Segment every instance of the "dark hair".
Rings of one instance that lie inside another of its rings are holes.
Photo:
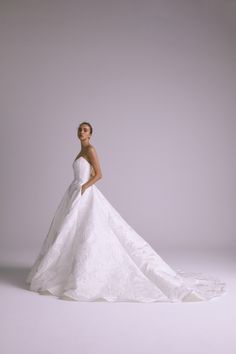
[[[85,122],[85,121],[81,123],[80,124],[78,128],[79,130],[79,127],[83,124],[85,124],[89,126],[90,128],[90,133],[92,136],[93,130],[93,129],[92,125],[88,122]]]

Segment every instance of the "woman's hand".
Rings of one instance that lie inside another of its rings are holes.
[[[83,194],[87,188],[85,184],[84,183],[81,187],[81,195],[83,195]]]

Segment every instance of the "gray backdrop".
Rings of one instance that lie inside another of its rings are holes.
[[[94,134],[91,140],[99,155],[103,178],[95,184],[130,225],[158,251],[162,249],[231,249],[235,246],[236,168],[235,163],[236,93],[236,10],[235,1],[200,1],[167,0],[157,1],[112,0],[56,1],[9,0],[1,2],[0,14],[1,62],[1,252],[10,251],[20,253],[31,250],[37,253],[46,235],[55,211],[66,189],[73,178],[72,162],[80,149],[80,142],[75,135],[80,121],[87,120],[94,126]]]

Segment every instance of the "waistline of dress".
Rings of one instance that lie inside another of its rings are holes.
[[[72,184],[82,184],[87,182],[89,180],[87,179],[88,180],[82,179],[74,179],[72,182]]]

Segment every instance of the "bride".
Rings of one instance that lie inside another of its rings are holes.
[[[225,294],[225,283],[214,277],[204,274],[183,272],[172,269],[138,233],[129,225],[109,202],[94,183],[103,177],[96,149],[89,141],[94,130],[89,122],[83,122],[79,125],[77,133],[81,143],[81,150],[73,162],[74,179],[68,187],[56,211],[39,253],[25,281],[29,286],[30,290],[43,294],[48,293],[65,300],[88,301],[110,301],[165,302],[198,301],[210,300]]]

